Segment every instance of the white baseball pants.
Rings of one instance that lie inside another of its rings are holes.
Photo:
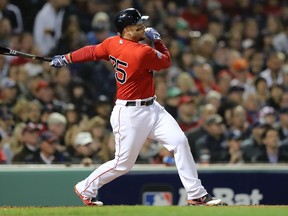
[[[150,106],[140,106],[139,102],[137,106],[125,106],[127,101],[117,100],[112,112],[110,121],[115,135],[115,157],[114,159],[103,164],[95,170],[85,179],[77,184],[76,188],[81,195],[88,197],[96,197],[99,189],[105,184],[126,173],[132,168],[145,141],[148,138],[159,141],[166,148],[170,151],[173,151],[176,165],[182,183],[188,194],[188,199],[194,199],[202,197],[207,193],[201,182],[198,178],[197,170],[187,139],[185,135],[173,117],[156,101]]]

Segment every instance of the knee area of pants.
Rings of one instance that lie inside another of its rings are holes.
[[[124,174],[128,172],[132,169],[132,165],[131,167],[127,167],[117,166],[113,168],[115,171],[120,172]]]

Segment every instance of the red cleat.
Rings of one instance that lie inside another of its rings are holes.
[[[95,199],[97,198],[85,197],[78,192],[76,188],[76,187],[75,185],[74,190],[77,195],[82,201],[85,205],[90,206],[102,206],[103,204],[104,203]]]

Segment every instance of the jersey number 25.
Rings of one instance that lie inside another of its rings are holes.
[[[120,60],[110,55],[109,57],[110,61],[112,64],[115,71],[115,77],[118,82],[122,84],[126,83],[127,73],[123,67],[127,68],[128,67],[128,63]]]

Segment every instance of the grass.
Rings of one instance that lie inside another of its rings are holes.
[[[175,206],[169,206],[165,207],[157,206],[126,206],[114,206],[92,207],[23,207],[0,207],[0,216],[7,216],[5,215],[14,216],[83,216],[90,215],[117,216],[180,216],[184,215],[205,216],[211,215],[216,216],[272,216],[282,216],[287,215],[288,211],[288,206],[248,206],[204,207]]]

